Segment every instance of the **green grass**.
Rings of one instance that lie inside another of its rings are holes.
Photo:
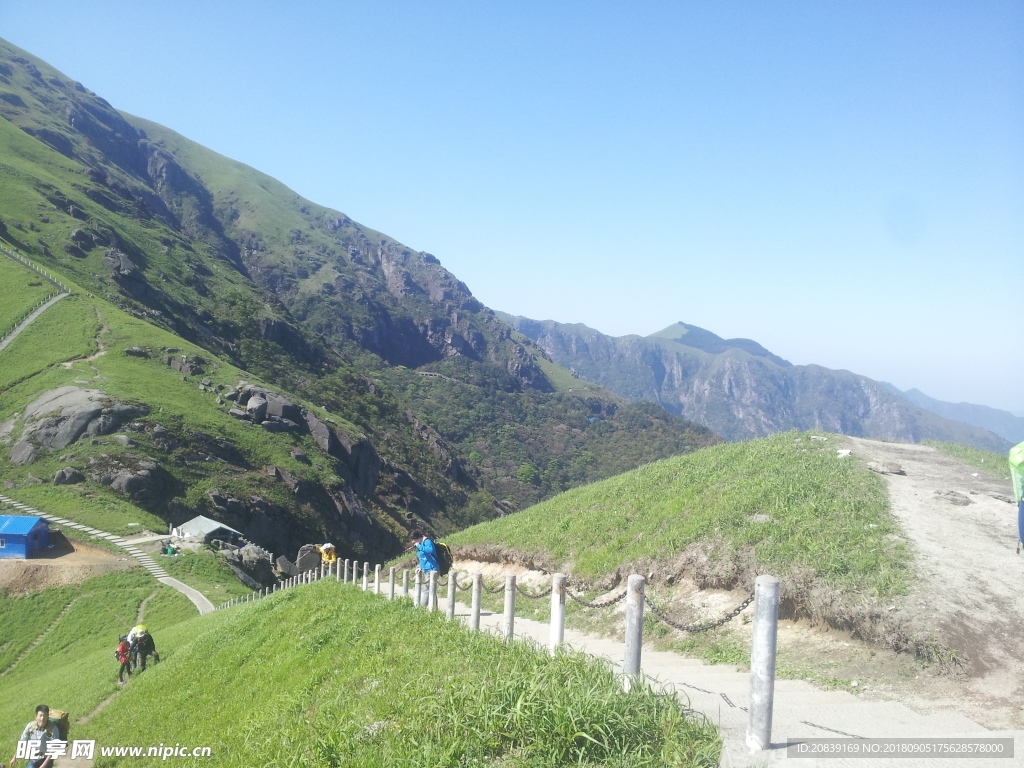
[[[0,591],[0,671],[7,669],[14,661],[57,617],[69,602],[78,596],[77,590],[69,587],[49,589],[12,599],[5,591]]]
[[[716,765],[718,756],[717,735],[702,719],[687,719],[682,701],[647,689],[626,694],[606,663],[569,653],[555,657],[521,644],[509,645],[401,602],[393,603],[330,580],[180,624],[165,634],[176,653],[131,684],[83,731],[102,744],[201,744],[211,746],[218,766],[421,766]],[[96,766],[128,765],[128,761],[108,757]]]
[[[95,338],[99,325],[91,299],[77,295],[73,295],[63,299],[41,315],[0,354],[0,412],[24,407],[26,394],[36,391],[49,380],[66,381],[71,372],[61,367],[59,363],[88,355],[95,351]],[[49,372],[51,377],[43,376],[28,389],[16,385],[43,372]]]
[[[252,591],[238,581],[223,559],[208,551],[203,550],[197,553],[186,552],[174,557],[155,555],[156,562],[166,570],[169,575],[198,590],[216,606],[234,597],[248,595]]]
[[[98,746],[180,744],[210,746],[217,766],[446,766],[497,765],[516,767],[588,765],[615,767],[716,765],[720,746],[715,728],[686,710],[684,701],[645,686],[626,693],[606,662],[571,653],[550,654],[523,643],[510,645],[435,615],[328,580],[200,618],[185,598],[137,573],[122,572],[24,597],[0,596],[0,639],[24,647],[52,622],[71,598],[78,598],[54,630],[5,677],[0,709],[0,738],[11,744],[39,701],[72,712],[71,739],[97,739]],[[118,690],[112,652],[117,636],[133,623],[144,600],[146,624],[154,634],[162,660]],[[140,764],[137,758],[98,757],[97,767]],[[87,724],[76,722],[113,694],[117,695]],[[180,765],[199,765],[203,760],[179,759]]]
[[[144,619],[152,631],[163,656],[161,639],[171,622],[178,623],[186,616],[195,616],[195,609],[185,597],[138,571],[123,571],[87,580],[77,586],[53,588],[21,597],[0,594],[0,635],[5,641],[26,646],[50,625],[70,599],[76,600],[58,625],[3,678],[4,695],[0,700],[0,740],[12,745],[24,724],[30,720],[35,706],[42,702],[71,712],[72,738],[82,738],[82,727],[74,725],[77,719],[92,712],[100,702],[116,691],[117,664],[112,655],[118,636],[135,624],[139,607],[146,598],[156,592],[146,605]]]
[[[58,291],[53,285],[23,265],[1,253],[0,254],[0,339],[13,328],[32,308],[51,295]]]
[[[595,581],[618,569],[641,563],[667,563],[692,545],[700,545],[711,560],[709,568],[739,575],[743,557],[753,558],[758,572],[813,575],[816,581],[870,595],[890,595],[906,589],[908,555],[905,548],[885,536],[900,532],[890,513],[884,482],[855,461],[837,459],[833,440],[811,442],[807,433],[787,433],[760,440],[716,446],[651,464],[611,479],[569,491],[518,514],[470,528],[449,538],[451,545],[499,544],[503,548],[546,558],[576,577]]]
[[[923,444],[930,446],[945,454],[961,460],[969,465],[987,472],[1001,479],[1010,480],[1010,473],[1007,455],[982,450],[956,443],[931,440],[923,440]]]

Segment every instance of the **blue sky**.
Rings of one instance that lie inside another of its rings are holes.
[[[945,400],[975,402],[1024,413],[1024,323],[1024,2],[1004,2],[584,2],[176,2],[172,4],[6,0],[0,6],[0,35],[42,58],[124,110],[169,126],[200,143],[275,176],[304,196],[437,257],[490,307],[535,318],[584,323],[612,335],[649,334],[681,319],[728,337],[750,337],[795,363],[844,368]]]

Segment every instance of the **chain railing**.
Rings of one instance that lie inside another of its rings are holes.
[[[524,590],[517,582],[516,589],[517,593],[520,594],[529,599],[539,599],[544,598],[552,594],[554,587],[550,587],[539,593],[531,593]]]
[[[646,595],[644,576],[629,575],[625,591],[612,597],[588,601],[568,587],[565,574],[552,574],[551,588],[540,593],[530,593],[519,587],[514,574],[509,574],[503,586],[493,588],[485,586],[481,573],[473,574],[472,585],[461,586],[458,582],[459,572],[453,572],[446,581],[433,577],[423,583],[418,572],[414,593],[410,594],[408,587],[408,569],[403,573],[403,598],[428,611],[438,611],[437,586],[449,585],[447,613],[449,619],[455,619],[455,587],[464,590],[474,588],[472,606],[468,621],[471,630],[481,630],[481,598],[483,590],[493,595],[505,591],[505,613],[499,628],[508,643],[515,638],[515,597],[518,593],[535,600],[552,595],[548,647],[553,654],[564,644],[566,598],[588,609],[610,608],[625,600],[625,639],[622,669],[624,689],[628,690],[640,678],[645,605],[658,620],[679,631],[690,633],[705,632],[724,625],[754,603],[756,616],[751,649],[751,705],[748,712],[747,743],[755,748],[766,749],[770,743],[778,612],[779,580],[771,576],[759,576],[755,584],[757,599],[751,593],[735,608],[719,619],[701,624],[684,624],[671,618]],[[253,602],[280,590],[327,578],[356,585],[356,570],[349,576],[348,560],[332,567],[321,565],[271,587],[219,606],[218,610],[244,602]],[[381,567],[375,567],[372,588],[368,581],[369,564],[364,562],[362,590],[382,594]],[[389,597],[395,600],[395,568],[390,568]]]
[[[599,609],[610,607],[622,601],[627,596],[627,590],[615,597],[601,601],[596,601],[588,602],[577,595],[567,588],[566,591],[567,596],[574,602],[586,608]]]
[[[722,626],[737,616],[754,601],[754,595],[750,594],[740,605],[720,619],[704,624],[685,625],[675,621],[667,615],[652,602],[645,593],[644,601],[654,615],[660,620],[679,631],[690,633],[702,633]]]

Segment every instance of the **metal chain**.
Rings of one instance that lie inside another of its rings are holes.
[[[493,594],[497,594],[504,591],[505,588],[503,584],[499,584],[498,586],[493,589],[487,586],[485,582],[481,581],[482,588],[488,593]]]
[[[597,609],[609,607],[623,600],[626,596],[627,592],[623,591],[620,595],[602,602],[595,601],[591,602],[586,601],[574,594],[566,587],[566,593],[572,600],[578,604],[588,608],[593,608]]]
[[[702,625],[683,625],[676,622],[669,617],[656,606],[645,594],[644,601],[654,614],[661,620],[670,626],[680,631],[694,633],[704,632],[721,626],[737,616],[748,606],[754,601],[754,594],[749,595],[738,607],[717,621]]]
[[[532,594],[526,591],[517,583],[516,588],[517,592],[530,599],[540,599],[549,596],[552,592],[554,588],[550,587],[541,593],[536,594]]]

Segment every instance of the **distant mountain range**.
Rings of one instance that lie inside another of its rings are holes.
[[[915,404],[945,418],[977,426],[990,431],[1008,440],[1013,444],[1024,441],[1024,418],[1010,412],[986,406],[963,402],[959,403],[951,403],[935,399],[916,389],[901,391],[891,384],[883,383],[890,389]]]
[[[499,317],[539,345],[552,360],[579,375],[631,400],[653,400],[670,412],[696,422],[733,441],[759,437],[791,429],[822,429],[838,433],[912,443],[927,439],[955,442],[1004,453],[1024,423],[1024,419],[980,406],[942,404],[919,393],[902,393],[890,386],[844,370],[834,370],[814,365],[795,366],[751,339],[724,339],[709,331],[681,322],[648,336],[611,337],[585,325],[542,321],[500,313]]]

